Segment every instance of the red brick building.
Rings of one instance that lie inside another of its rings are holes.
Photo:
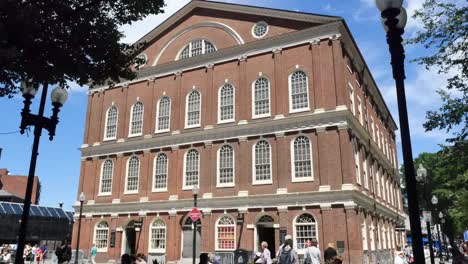
[[[3,190],[23,200],[25,196],[28,176],[20,175],[11,175],[8,170],[4,168],[0,168],[0,190]],[[31,198],[31,202],[36,205],[39,204],[40,194],[40,184],[38,176],[35,176],[34,178],[32,194]]]
[[[137,79],[107,87],[90,88],[82,155],[79,191],[86,194],[80,248],[89,249],[95,242],[99,248],[98,261],[117,260],[124,253],[142,252],[167,263],[181,262],[192,257],[192,224],[187,215],[193,206],[192,187],[199,187],[198,208],[202,211],[197,240],[197,250],[204,252],[232,252],[237,249],[257,250],[261,241],[267,241],[274,252],[285,234],[292,235],[295,246],[301,254],[306,238],[316,238],[322,251],[329,242],[337,242],[346,263],[363,263],[379,252],[391,258],[391,249],[402,243],[402,235],[394,229],[403,219],[395,140],[396,125],[343,18],[239,5],[202,1],[192,1],[141,39],[145,44],[140,53],[148,62],[139,70]],[[141,230],[134,225],[142,221]]]

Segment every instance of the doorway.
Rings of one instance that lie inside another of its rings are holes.
[[[125,228],[123,233],[122,242],[122,248],[121,252],[123,256],[123,254],[135,255],[136,253],[136,233],[134,225],[134,221],[130,221]]]
[[[275,235],[274,220],[271,216],[265,215],[258,220],[256,227],[256,247],[257,251],[261,251],[261,243],[264,241],[268,243],[268,247],[273,257],[276,252],[276,244]]]
[[[182,225],[182,258],[191,259],[193,258],[193,232],[194,224],[190,217],[186,217],[186,218]],[[200,254],[201,250],[200,251],[201,243],[201,223],[200,219],[198,220],[197,220],[196,243],[196,257],[197,259]]]

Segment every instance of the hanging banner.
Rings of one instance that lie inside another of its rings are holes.
[[[468,240],[468,230],[465,230],[464,235],[464,241],[467,242]]]

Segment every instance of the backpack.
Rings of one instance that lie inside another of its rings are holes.
[[[310,254],[307,249],[305,253],[305,258],[303,264],[312,264],[312,259]]]
[[[279,257],[278,264],[290,264],[291,262],[291,251],[292,249],[288,251],[284,250],[282,250]]]

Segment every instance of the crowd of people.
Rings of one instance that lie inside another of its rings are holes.
[[[0,247],[1,256],[0,254],[0,263],[12,263],[12,256],[13,250],[12,246],[8,244],[5,244]]]

